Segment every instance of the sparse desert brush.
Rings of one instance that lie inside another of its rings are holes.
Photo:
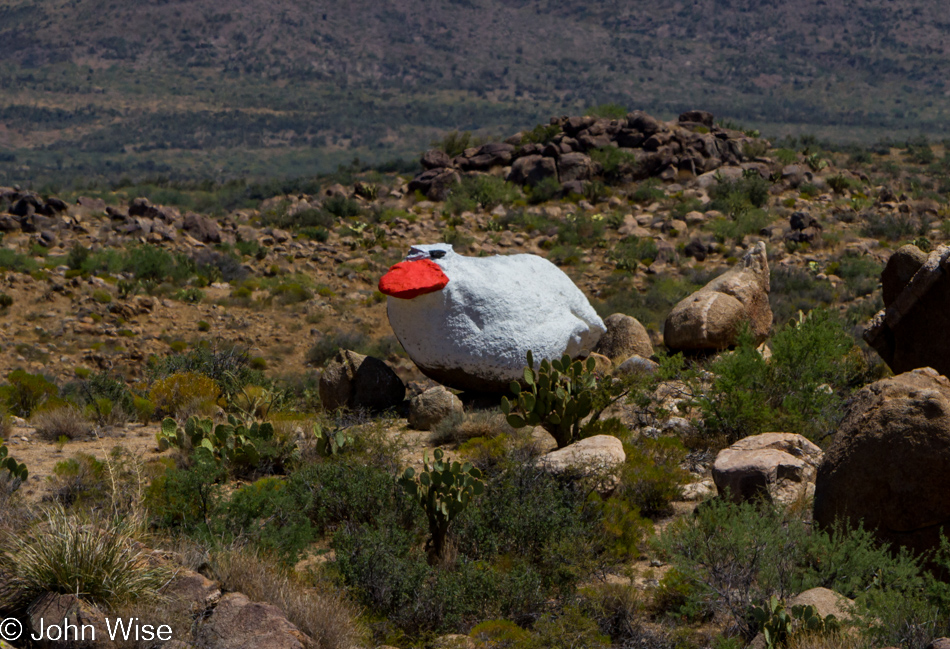
[[[212,557],[211,566],[223,590],[243,592],[252,600],[270,603],[281,609],[292,623],[312,639],[314,649],[348,649],[359,645],[363,632],[356,619],[359,612],[342,597],[325,585],[308,586],[293,576],[249,552],[237,548],[217,553]]]
[[[434,440],[438,443],[447,443],[462,444],[471,439],[480,438],[492,439],[501,435],[511,435],[515,430],[508,424],[503,414],[496,411],[477,411],[461,415],[455,414],[445,418],[436,425],[433,430]]]
[[[196,414],[211,414],[215,407],[216,402],[221,393],[215,381],[207,376],[193,372],[180,372],[155,381],[149,393],[149,399],[154,404],[159,415],[170,415],[180,419]]]
[[[37,435],[46,441],[53,442],[57,441],[62,437],[73,440],[88,436],[92,431],[92,426],[85,418],[80,410],[71,404],[65,406],[39,412],[31,417],[31,425],[35,428]]]
[[[153,560],[147,549],[137,543],[138,521],[133,518],[114,518],[102,516],[80,517],[69,513],[60,506],[54,506],[36,523],[22,534],[5,536],[0,554],[0,606],[10,611],[25,611],[28,606],[47,593],[72,594],[98,605],[109,607],[138,599],[158,597],[161,589],[172,576],[171,570]]]

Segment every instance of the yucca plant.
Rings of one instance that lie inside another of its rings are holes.
[[[170,569],[154,560],[135,540],[136,522],[128,518],[100,518],[81,519],[56,506],[49,510],[45,517],[21,535],[9,535],[3,539],[3,548],[0,552],[0,609],[22,611],[46,593],[72,594],[97,605],[108,607],[142,598],[155,597],[173,575]]]

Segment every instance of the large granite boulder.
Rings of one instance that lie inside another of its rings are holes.
[[[748,323],[757,339],[762,340],[766,338],[772,326],[772,314],[769,303],[770,277],[765,245],[760,241],[750,249],[736,267],[713,280],[700,290],[677,303],[665,321],[664,340],[667,347],[675,351],[692,351],[724,349],[734,344],[742,323]]]
[[[648,333],[644,326],[635,318],[624,314],[617,313],[605,318],[606,333],[602,336],[594,351],[620,363],[634,355],[648,358],[653,355],[653,347]]]
[[[399,406],[405,398],[405,385],[395,372],[382,360],[341,349],[322,371],[318,387],[321,401],[325,409],[334,410],[344,407],[377,411]]]
[[[529,155],[516,159],[511,167],[507,180],[516,184],[534,186],[547,178],[557,179],[557,166],[554,158],[537,155]]]
[[[788,505],[814,492],[814,479],[822,457],[821,449],[804,437],[793,433],[765,433],[741,439],[731,446],[719,452],[713,466],[712,475],[720,495],[728,494],[729,498],[735,502],[750,501],[761,498],[783,505]]]
[[[932,367],[944,375],[950,374],[950,336],[945,335],[950,329],[950,278],[947,271],[950,266],[950,247],[940,246],[927,256],[913,245],[900,248],[890,259],[881,275],[885,308],[873,317],[863,336],[896,374],[923,367]]]
[[[837,518],[875,531],[880,540],[921,552],[937,547],[940,527],[950,530],[950,435],[950,380],[930,368],[923,368],[878,381],[858,391],[850,402],[845,416],[818,470],[815,489],[814,519],[820,526],[831,527]]]
[[[536,364],[543,359],[559,359],[565,354],[575,358],[592,349],[605,331],[604,324],[581,291],[565,273],[544,258],[528,254],[482,257],[467,257],[456,254],[449,244],[414,245],[405,260],[395,265],[380,279],[379,290],[388,296],[388,317],[394,333],[414,363],[430,378],[452,388],[476,391],[507,392],[511,381],[522,379],[527,352],[532,351]]]

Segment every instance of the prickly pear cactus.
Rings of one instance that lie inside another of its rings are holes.
[[[25,464],[17,462],[13,457],[8,454],[8,448],[2,444],[3,439],[0,439],[0,470],[5,470],[9,472],[13,479],[12,488],[14,490],[18,488],[22,482],[27,480],[29,473]]]
[[[434,449],[434,461],[430,466],[428,454],[424,452],[423,463],[425,467],[416,480],[414,468],[407,468],[398,482],[410,496],[421,504],[426,513],[431,536],[429,543],[431,560],[437,560],[443,558],[449,523],[468,506],[474,496],[482,494],[484,489],[481,472],[469,463],[449,462],[443,461],[444,454],[441,449]]]
[[[578,438],[581,421],[592,413],[592,390],[597,382],[594,373],[595,360],[589,357],[585,363],[573,361],[566,354],[559,360],[542,360],[538,370],[534,370],[533,353],[528,351],[524,377],[525,389],[519,382],[511,382],[510,389],[515,397],[512,401],[502,396],[501,407],[509,424],[515,428],[540,425],[554,437],[559,448],[563,448]]]
[[[345,434],[343,430],[328,431],[318,424],[315,424],[313,430],[316,440],[316,447],[317,451],[321,456],[328,457],[340,454],[347,447],[352,445],[354,441],[352,437]]]
[[[161,431],[156,436],[161,451],[171,447],[186,448],[186,439],[197,453],[216,462],[224,461],[233,466],[256,466],[260,461],[260,454],[255,442],[273,439],[274,427],[268,422],[247,424],[229,414],[228,423],[215,426],[211,419],[201,419],[192,416],[187,420],[183,429],[171,418],[163,419]]]

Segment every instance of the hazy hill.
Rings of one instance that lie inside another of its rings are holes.
[[[299,174],[332,167],[357,155],[374,161],[413,155],[448,128],[480,130],[485,134],[507,134],[558,113],[575,113],[598,103],[615,102],[663,115],[698,106],[773,134],[808,132],[841,139],[944,135],[950,103],[944,77],[950,59],[945,42],[950,25],[938,0],[804,0],[795,4],[755,0],[699,0],[664,3],[595,1],[397,0],[390,2],[309,0],[161,1],[130,3],[102,0],[25,0],[0,7],[0,182],[57,178],[157,174],[221,178],[239,175]]]

